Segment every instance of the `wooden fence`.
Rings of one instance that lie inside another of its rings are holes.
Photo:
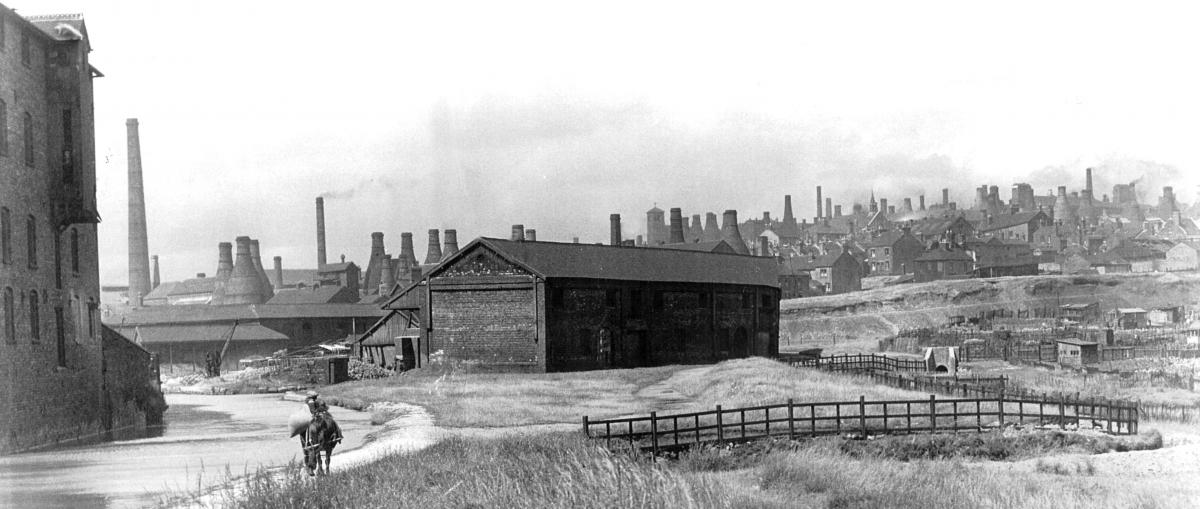
[[[599,420],[583,416],[583,429],[586,437],[604,441],[610,448],[613,444],[655,453],[711,443],[741,442],[771,437],[790,438],[848,434],[864,436],[875,434],[900,434],[999,430],[1010,424],[1065,427],[1074,426],[1098,429],[1111,434],[1137,434],[1138,407],[1116,402],[1090,402],[1025,398],[982,398],[940,399],[932,394],[929,399],[870,401],[861,396],[858,401],[839,402],[797,403],[791,400],[784,404],[725,409],[719,405],[711,411],[661,415],[651,411],[650,416]]]
[[[781,356],[780,360],[789,364],[794,367],[809,367],[838,372],[847,371],[873,371],[878,370],[908,372],[927,372],[927,366],[925,361],[917,359],[901,359],[878,354],[846,354],[821,357],[791,356]]]

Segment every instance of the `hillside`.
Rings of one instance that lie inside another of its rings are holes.
[[[998,309],[1021,310],[1044,307],[1054,308],[1062,304],[1099,301],[1102,309],[1108,311],[1118,307],[1151,307],[1173,305],[1200,305],[1200,273],[1148,273],[1075,276],[1037,276],[941,281],[901,285],[838,295],[786,300],[781,303],[781,348],[785,351],[831,344],[836,341],[873,341],[907,328],[940,326],[956,315],[971,317],[981,312]]]

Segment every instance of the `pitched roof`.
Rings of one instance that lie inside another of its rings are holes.
[[[883,233],[877,237],[871,239],[865,243],[865,247],[889,247],[894,245],[900,238],[904,236],[904,231],[891,230]]]
[[[330,304],[296,304],[274,305],[270,304],[250,305],[210,305],[206,304],[149,306],[134,309],[108,322],[112,326],[177,323],[197,323],[239,320],[272,319],[359,317],[382,316],[383,312],[377,306],[370,304],[350,304],[332,303]]]
[[[514,241],[492,238],[477,238],[430,273],[432,277],[476,249],[486,248],[496,253],[502,258],[544,278],[570,278],[670,282],[692,282],[751,285],[778,287],[776,262],[774,258],[663,248],[636,248],[615,246],[534,241]]]
[[[1043,220],[1046,215],[1039,211],[1033,211],[1031,212],[1020,212],[1013,214],[1002,214],[991,216],[990,223],[987,218],[980,222],[976,227],[978,231],[983,232],[992,231],[1011,227],[1026,224],[1036,219],[1040,216]]]
[[[151,290],[147,295],[143,297],[143,301],[165,300],[180,283],[181,282],[163,282]]]
[[[960,260],[967,261],[973,261],[974,259],[969,252],[961,249],[945,249],[940,247],[927,251],[915,259],[915,261],[956,261]]]
[[[171,343],[205,341],[223,341],[233,327],[229,324],[174,324],[130,325],[126,324],[112,327],[127,337],[134,338],[142,343]],[[232,341],[285,340],[289,339],[286,335],[257,323],[239,323],[234,331]]]
[[[787,268],[792,271],[802,271],[832,267],[835,263],[843,254],[842,252],[829,253],[817,256],[801,256],[789,258],[785,261]]]
[[[168,295],[175,296],[211,293],[214,291],[217,279],[206,277],[204,278],[192,278],[177,283],[172,289]]]
[[[328,286],[310,287],[299,289],[285,289],[277,291],[273,297],[268,301],[266,305],[296,304],[354,303],[358,301],[358,294],[346,287],[327,285]]]
[[[717,240],[715,241],[709,241],[673,243],[651,246],[652,248],[661,249],[669,249],[717,253],[736,254],[732,247],[723,240]]]

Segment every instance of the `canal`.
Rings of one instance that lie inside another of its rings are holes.
[[[287,419],[292,413],[305,410],[302,403],[283,400],[279,394],[222,396],[167,394],[169,407],[165,415],[166,425],[135,438],[68,448],[61,448],[0,457],[0,507],[41,508],[79,507],[124,508],[152,505],[164,491],[180,491],[212,486],[227,478],[227,472],[237,476],[265,467],[287,465],[291,460],[300,463],[300,441],[288,438]],[[377,428],[370,425],[368,414],[336,407],[330,410],[344,431],[345,441],[334,453],[332,467],[337,469],[339,453],[361,446],[366,434]]]

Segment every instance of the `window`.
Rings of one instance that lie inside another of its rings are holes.
[[[883,254],[886,256],[890,255],[890,248],[888,247],[884,247],[883,250]]]
[[[776,301],[773,295],[764,293],[765,294],[761,294],[761,310],[765,311],[769,310],[774,309]]]
[[[828,276],[828,269],[826,268],[821,268],[819,271],[819,273],[821,277],[825,277]]]
[[[741,307],[744,309],[753,309],[753,303],[754,299],[752,294],[742,294],[741,299]]]
[[[869,248],[869,255],[870,257],[874,257],[876,256],[876,252],[875,248],[871,248],[870,250]]]
[[[23,135],[24,161],[27,166],[33,166],[34,162],[33,143],[33,124],[32,117],[27,111],[23,116]]]
[[[3,313],[5,332],[4,330],[5,338],[8,342],[15,342],[14,304],[14,294],[11,287],[5,287],[3,297]]]
[[[37,267],[37,234],[36,219],[31,215],[27,217],[27,235],[26,239],[27,243],[27,255],[28,267],[36,269]]]
[[[21,42],[21,60],[23,65],[30,66],[31,60],[31,43],[27,33],[22,33],[20,38]]]
[[[71,265],[72,270],[75,275],[78,275],[79,271],[79,235],[77,229],[72,229],[70,235],[70,243]]]
[[[39,342],[40,338],[40,324],[39,307],[38,294],[36,290],[30,290],[29,310],[30,330],[31,338],[33,342]]]
[[[11,262],[11,223],[9,209],[5,208],[0,208],[0,262],[7,264]]]
[[[55,314],[56,336],[56,344],[58,363],[59,367],[66,367],[66,348],[63,307],[55,307]]]
[[[7,106],[5,102],[0,98],[0,156],[8,156],[8,131]],[[0,26],[2,26],[2,22],[0,22]]]
[[[64,109],[62,112],[62,170],[63,183],[74,183],[75,171],[73,161],[73,144],[72,113],[70,109]]]

